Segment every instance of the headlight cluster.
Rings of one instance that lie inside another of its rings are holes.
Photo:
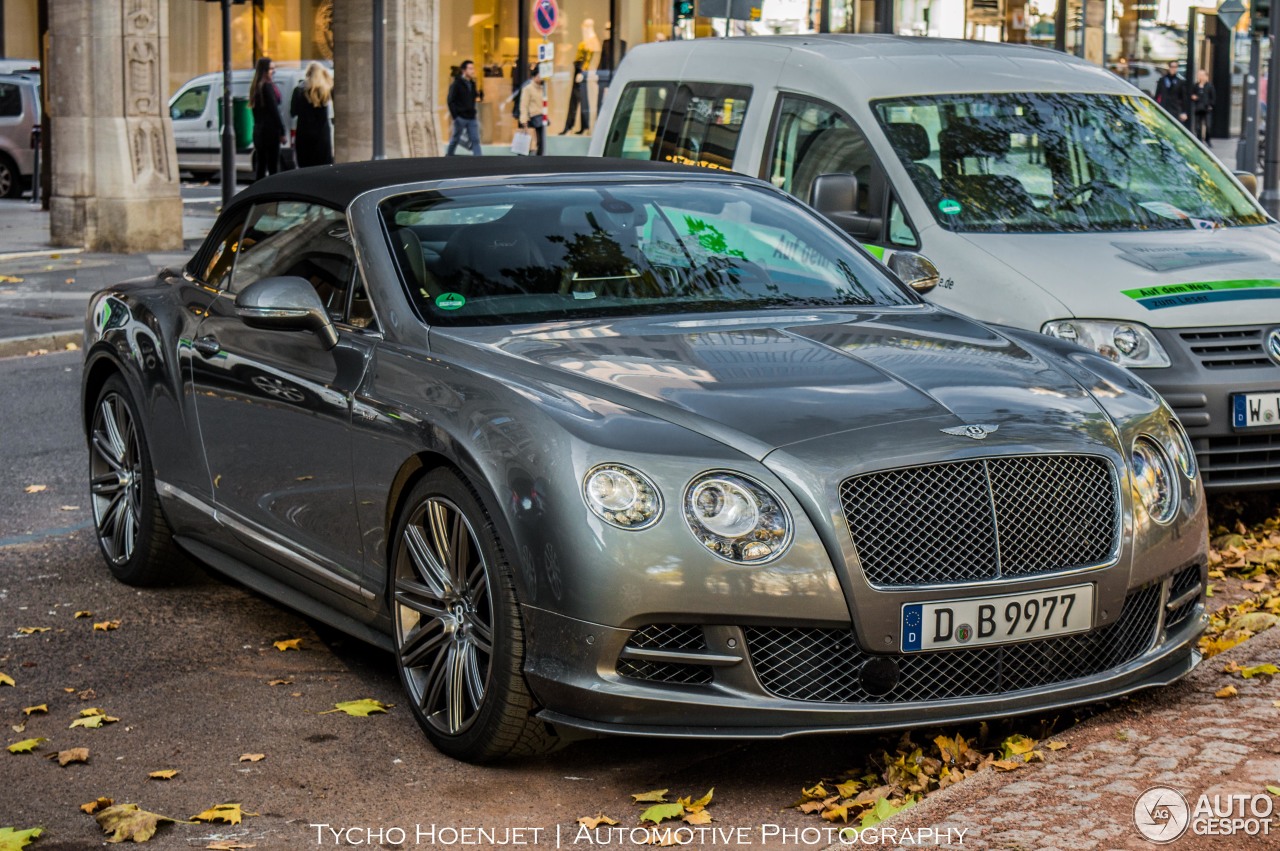
[[[1042,333],[1062,339],[1068,340],[1095,351],[1123,367],[1168,367],[1172,363],[1150,329],[1141,324],[1108,320],[1084,320],[1072,319],[1051,321],[1044,324],[1041,329]]]
[[[685,518],[689,529],[699,542],[718,557],[740,564],[757,564],[770,561],[786,551],[792,539],[792,520],[784,504],[765,487],[747,476],[730,471],[713,471],[698,475],[686,488],[683,501]],[[583,481],[583,498],[591,511],[606,522],[619,528],[631,530],[644,529],[656,522],[662,513],[662,496],[652,481],[635,469],[619,464],[601,464],[589,470]]]
[[[1185,480],[1186,492],[1192,493],[1197,473],[1197,465],[1192,445],[1182,426],[1176,419],[1170,418],[1163,443],[1147,435],[1140,436],[1135,440],[1131,455],[1131,469],[1138,497],[1147,513],[1155,522],[1163,524],[1171,521],[1176,513],[1183,490],[1179,479]]]

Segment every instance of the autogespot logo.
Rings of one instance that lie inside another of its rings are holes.
[[[1135,803],[1134,812],[1135,825],[1145,838],[1153,842],[1162,844],[1174,841],[1186,833],[1190,820],[1190,808],[1184,796],[1176,790],[1166,787],[1153,787],[1142,794]]]

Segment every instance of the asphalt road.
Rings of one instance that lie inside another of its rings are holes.
[[[148,845],[158,849],[203,847],[214,839],[233,838],[265,850],[349,845],[331,838],[319,843],[313,823],[360,829],[401,827],[410,833],[404,848],[490,847],[414,839],[414,825],[541,829],[539,847],[553,847],[557,826],[563,831],[564,847],[636,847],[627,844],[572,845],[577,818],[604,812],[631,828],[641,812],[629,795],[661,787],[697,797],[714,785],[717,825],[757,827],[764,822],[800,828],[824,823],[786,808],[813,781],[860,763],[873,740],[847,736],[751,744],[612,739],[583,740],[545,758],[486,768],[459,764],[434,752],[403,705],[366,719],[323,713],[336,702],[371,697],[389,704],[404,704],[391,656],[317,625],[233,583],[192,568],[181,585],[141,591],[115,583],[101,563],[91,529],[85,487],[86,450],[78,421],[79,352],[0,360],[0,495],[0,669],[18,684],[0,689],[0,715],[6,745],[30,737],[48,738],[33,755],[0,754],[0,827],[45,827],[36,851],[98,848],[103,835],[78,805],[102,796],[182,819],[217,804],[239,801],[250,816],[240,826],[167,825]],[[98,729],[68,728],[80,711],[93,706],[121,720]],[[89,763],[61,766],[43,757],[73,747],[90,748]],[[302,638],[301,651],[277,651],[274,640]],[[148,780],[147,773],[167,768],[181,772],[170,781]],[[92,623],[119,619],[116,631],[94,631]],[[23,708],[43,704],[49,711],[25,717]],[[238,762],[244,753],[266,754],[260,762]],[[23,627],[47,627],[50,631],[24,634]]]

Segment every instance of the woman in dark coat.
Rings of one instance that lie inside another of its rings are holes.
[[[273,81],[274,65],[269,56],[258,59],[250,89],[250,101],[254,122],[255,179],[279,172],[280,150],[285,141],[285,130],[280,113],[281,96]]]
[[[306,71],[304,84],[294,89],[291,102],[291,114],[298,119],[294,144],[296,165],[302,167],[333,164],[333,156],[329,112],[332,93],[332,78],[327,69],[317,62],[311,62]]]
[[[1196,83],[1189,89],[1189,96],[1193,117],[1193,132],[1203,143],[1208,144],[1213,110],[1215,106],[1216,94],[1207,71],[1203,69],[1198,69]]]

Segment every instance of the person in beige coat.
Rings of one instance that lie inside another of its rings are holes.
[[[539,65],[536,63],[531,66],[529,79],[521,90],[519,104],[520,128],[533,128],[536,134],[536,155],[545,155],[546,128],[548,123],[548,117],[544,82],[541,77]]]

